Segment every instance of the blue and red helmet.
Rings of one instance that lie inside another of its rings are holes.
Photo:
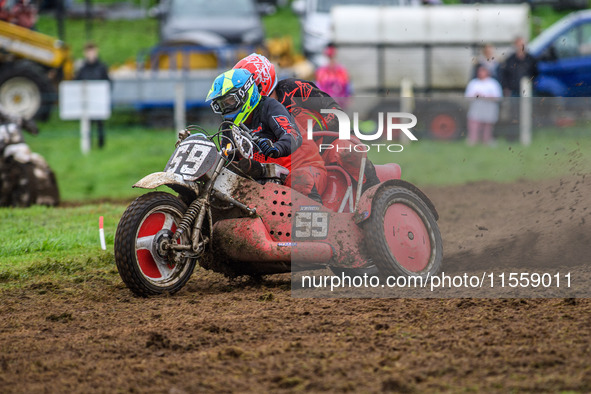
[[[237,125],[245,121],[260,102],[261,97],[253,76],[249,71],[242,69],[232,69],[221,74],[215,79],[211,88],[207,96],[206,100],[212,100],[211,105],[213,112],[220,114]]]

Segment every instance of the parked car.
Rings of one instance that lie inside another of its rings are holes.
[[[324,49],[330,41],[331,37],[331,19],[330,12],[333,7],[339,5],[389,6],[398,6],[411,5],[417,3],[413,0],[294,0],[292,4],[292,9],[300,16],[300,20],[302,36],[302,44],[304,55],[316,65],[321,64],[323,60],[322,53]]]
[[[591,97],[591,10],[572,13],[557,22],[547,29],[529,44],[529,52],[538,59],[538,76],[533,87],[537,94],[543,96],[582,97]]]
[[[263,43],[264,33],[260,16],[257,11],[257,7],[253,0],[163,0],[160,4],[152,9],[150,14],[160,19],[160,42],[179,42],[211,46],[218,46],[226,44],[236,44],[259,45]]]

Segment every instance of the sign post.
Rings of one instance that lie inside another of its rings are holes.
[[[522,145],[527,146],[531,145],[532,139],[532,81],[524,76],[520,81],[520,89],[521,93],[520,102],[520,141]]]
[[[59,90],[59,100],[60,118],[63,120],[69,120],[80,119],[81,147],[82,153],[86,154],[90,151],[91,141],[90,135],[91,129],[91,120],[99,120],[108,119],[111,114],[110,89],[110,83],[107,81],[65,81],[60,83]]]

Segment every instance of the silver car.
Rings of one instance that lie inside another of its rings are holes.
[[[239,44],[258,45],[263,42],[264,34],[260,16],[253,0],[163,0],[160,5],[151,10],[151,14],[160,19],[160,38],[163,43],[179,42],[210,46],[216,46],[228,44]]]

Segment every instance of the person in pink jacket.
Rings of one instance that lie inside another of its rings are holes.
[[[333,45],[329,44],[325,50],[325,54],[329,60],[329,64],[317,68],[315,75],[316,83],[319,89],[325,92],[332,97],[343,107],[347,106],[349,98],[351,95],[351,90],[349,76],[347,70],[341,65],[336,62],[336,49]]]

